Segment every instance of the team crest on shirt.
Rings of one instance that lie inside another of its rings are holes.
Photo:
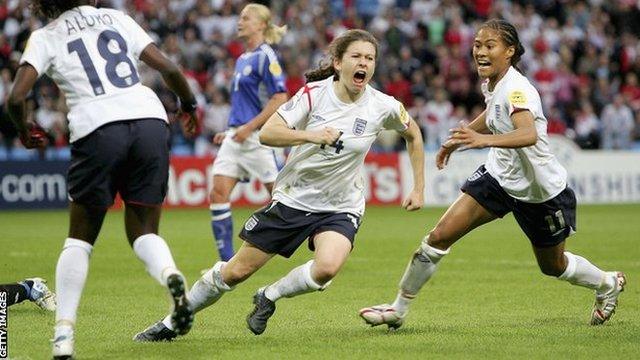
[[[366,127],[367,121],[363,119],[359,118],[356,118],[354,124],[353,129],[353,133],[358,136],[363,135]]]
[[[251,216],[247,221],[244,226],[244,227],[246,231],[250,231],[258,224],[258,220],[255,216]]]
[[[246,76],[250,75],[252,71],[252,69],[251,65],[247,65],[243,68],[242,73],[245,77]]]

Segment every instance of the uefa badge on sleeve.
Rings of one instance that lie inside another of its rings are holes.
[[[360,136],[363,135],[366,127],[367,121],[363,119],[359,118],[356,118],[354,124],[353,128],[353,132],[356,136]]]

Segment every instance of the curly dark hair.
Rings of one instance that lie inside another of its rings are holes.
[[[333,59],[341,59],[350,44],[356,41],[363,41],[368,42],[374,45],[377,58],[379,46],[377,39],[367,31],[358,29],[353,29],[347,31],[332,41],[328,47],[329,57],[326,62],[321,62],[318,68],[305,73],[305,77],[308,82],[323,80],[335,74],[335,79],[338,79],[338,72],[333,68]]]
[[[92,1],[82,0],[31,0],[30,5],[33,13],[42,15],[48,18],[53,19],[57,18],[61,14],[66,11],[75,7],[92,3]]]

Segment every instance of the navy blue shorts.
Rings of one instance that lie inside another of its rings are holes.
[[[332,212],[320,213],[308,212],[292,208],[278,202],[274,201],[265,207],[255,212],[245,223],[239,235],[244,240],[269,254],[279,254],[288,259],[308,237],[308,245],[310,250],[314,251],[313,239],[316,234],[326,231],[335,231],[345,236],[353,245],[360,223],[360,217],[349,213],[336,213]]]
[[[574,192],[568,187],[555,197],[543,203],[529,203],[518,200],[508,195],[495,178],[490,175],[482,164],[460,189],[471,196],[489,212],[501,218],[509,212],[513,212],[515,218],[521,228],[535,247],[541,248],[555,246],[563,241],[576,230],[576,198]]]
[[[80,204],[107,208],[113,204],[117,192],[126,203],[148,206],[156,206],[162,204],[166,195],[168,182],[170,131],[165,121],[157,119],[140,119],[134,120],[114,122],[106,124],[71,144],[71,163],[68,173],[68,192],[72,201]]]

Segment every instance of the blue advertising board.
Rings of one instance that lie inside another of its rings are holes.
[[[0,161],[0,210],[9,209],[41,209],[66,208],[68,203],[66,176],[70,161]]]

